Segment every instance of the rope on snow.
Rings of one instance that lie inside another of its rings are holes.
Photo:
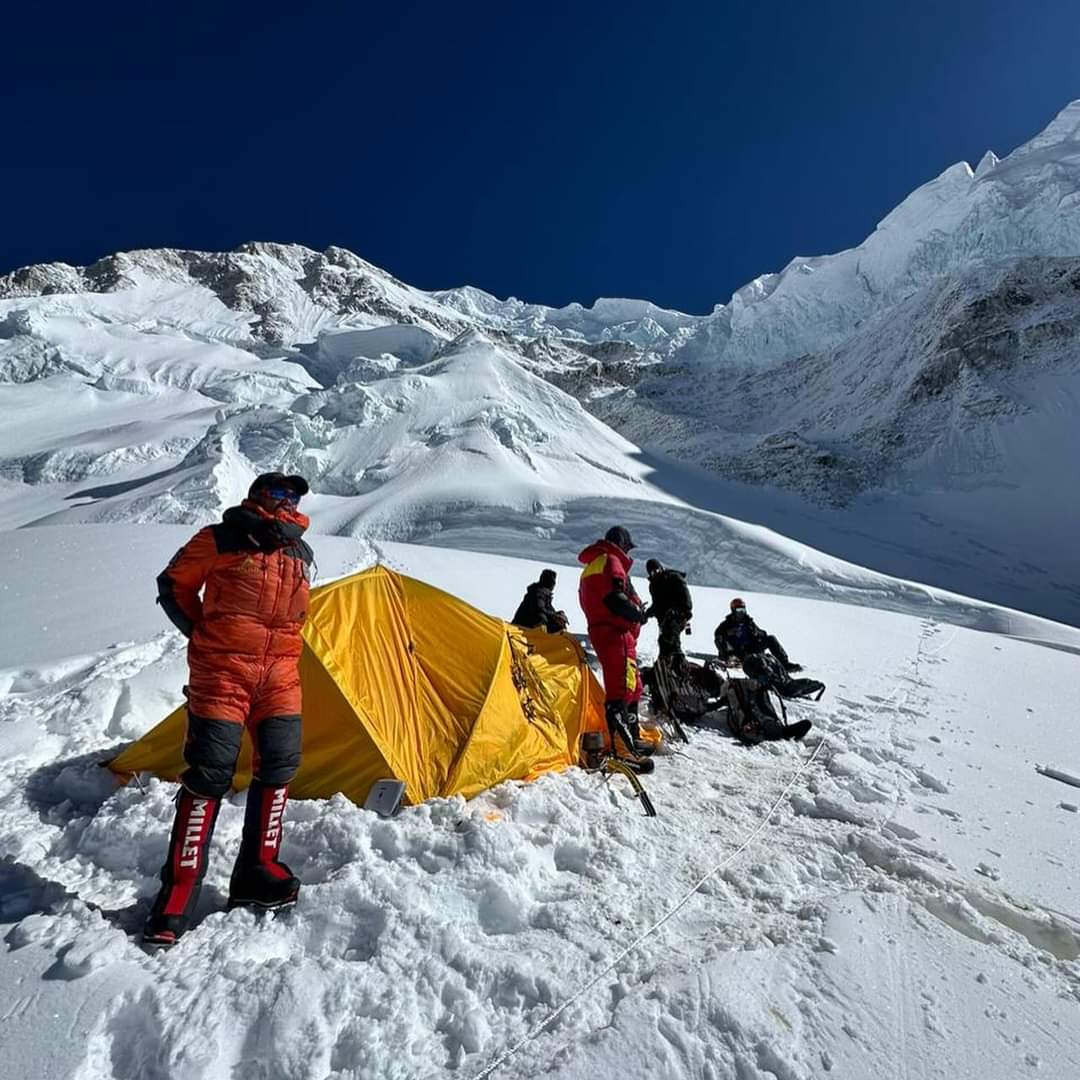
[[[820,740],[812,753],[794,774],[761,821],[739,846],[699,879],[668,911],[642,932],[620,952],[597,974],[485,1068],[473,1076],[470,1080],[485,1080],[543,1032],[554,1021],[622,963],[633,952],[681,910],[704,884],[723,870],[748,848],[769,824],[776,811],[800,778],[814,762],[829,739],[822,733]],[[915,665],[916,678],[921,657],[938,655],[950,645],[958,632],[958,627],[943,645],[932,651],[926,650],[926,628],[922,633],[916,650]],[[902,685],[898,679],[895,687],[887,698],[878,703],[871,716],[891,704]],[[910,686],[904,698],[905,702],[912,691]]]
[[[645,941],[682,909],[702,886],[733,862],[767,827],[776,811],[799,779],[817,758],[828,739],[823,735],[813,752],[798,769],[760,822],[736,850],[730,853],[719,863],[696,881],[688,891],[662,916],[642,932],[597,974],[494,1061],[474,1076],[471,1080],[485,1080],[530,1042],[538,1036],[555,1020],[616,968]]]

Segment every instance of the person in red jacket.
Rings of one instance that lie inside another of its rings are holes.
[[[230,905],[280,906],[296,901],[300,882],[278,858],[288,786],[299,767],[301,752],[301,691],[298,667],[302,649],[301,628],[307,613],[312,551],[302,538],[310,521],[298,509],[299,500],[309,489],[301,476],[270,472],[255,479],[243,504],[225,511],[221,523],[201,529],[176,555],[158,578],[159,602],[172,622],[189,638],[188,718],[184,754],[186,764],[160,890],[144,928],[143,942],[157,946],[172,945],[186,930],[205,875],[210,842],[222,799],[231,786],[245,725],[253,745],[253,778],[248,792],[241,843],[230,883]]]
[[[602,667],[606,704],[606,719],[614,750],[616,733],[635,755],[651,754],[652,746],[639,740],[638,703],[642,694],[642,684],[636,661],[636,645],[642,625],[648,620],[644,605],[634,589],[630,576],[633,560],[628,553],[635,547],[627,528],[615,526],[608,530],[603,539],[588,546],[577,557],[584,566],[579,583],[579,600],[587,621],[588,635]]]

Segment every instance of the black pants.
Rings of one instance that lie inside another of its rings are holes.
[[[222,798],[231,787],[237,759],[240,751],[244,725],[233,721],[198,717],[189,711],[184,757],[188,767],[180,780],[192,792],[205,798]],[[253,763],[254,778],[270,786],[284,785],[291,781],[299,767],[301,756],[301,718],[297,715],[266,717],[250,730],[254,748]]]
[[[820,695],[825,689],[825,684],[819,681],[806,678],[793,679],[788,673],[778,659],[765,653],[752,653],[744,657],[741,665],[745,675],[763,685],[775,690],[782,698],[799,698]]]
[[[663,612],[658,618],[659,632],[658,641],[659,656],[678,668],[685,660],[681,640],[686,627],[691,617],[691,613],[680,607]]]
[[[764,640],[764,647],[774,655],[781,663],[786,668],[790,661],[788,655],[776,637],[770,634]]]

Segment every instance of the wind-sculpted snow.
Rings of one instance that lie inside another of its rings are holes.
[[[148,957],[136,944],[165,851],[176,786],[149,777],[120,788],[98,762],[147,729],[180,700],[185,644],[153,605],[153,578],[190,528],[117,526],[23,530],[11,536],[0,587],[26,617],[0,624],[0,996],[5,1064],[40,1080],[275,1076],[281,1080],[477,1077],[606,968],[638,933],[665,920],[615,968],[494,1071],[494,1078],[609,1076],[769,1079],[893,1075],[899,1062],[911,1073],[1012,1080],[1023,1075],[1073,1076],[1080,1067],[1080,903],[1076,816],[1062,804],[1071,788],[1035,770],[1034,762],[1076,776],[1061,706],[1076,682],[1078,657],[917,617],[741,590],[752,610],[830,690],[820,704],[791,706],[816,724],[805,745],[769,744],[746,750],[718,731],[698,730],[678,754],[662,751],[647,785],[660,816],[646,819],[622,782],[572,770],[528,784],[505,783],[471,801],[436,799],[384,821],[339,797],[290,803],[281,853],[303,880],[300,905],[276,916],[224,910],[230,869],[242,826],[244,795],[225,799],[194,927],[172,951]],[[328,577],[381,560],[505,616],[544,563],[455,551],[312,535],[317,560]],[[692,649],[707,650],[730,593],[696,586]],[[554,599],[581,634],[573,567],[562,565]],[[646,658],[656,649],[651,623],[641,639]]]

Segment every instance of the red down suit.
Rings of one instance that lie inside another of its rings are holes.
[[[176,555],[158,578],[159,602],[171,620],[189,638],[188,741],[184,754],[193,767],[192,749],[215,776],[189,785],[204,795],[217,795],[218,781],[231,779],[230,756],[235,763],[241,724],[250,726],[257,755],[296,759],[291,769],[285,761],[275,762],[275,773],[293,773],[299,759],[301,629],[307,614],[312,551],[302,538],[309,523],[307,517],[287,505],[270,512],[250,500],[225,512],[221,523],[201,529]],[[292,776],[281,775],[272,781],[282,783]],[[190,745],[194,739],[205,745],[198,749]]]
[[[599,540],[579,553],[578,560],[584,565],[579,584],[579,601],[586,618],[589,637],[602,667],[606,702],[636,703],[642,695],[642,685],[636,662],[636,644],[644,619],[644,607],[631,582],[630,571],[634,560],[611,541]]]

